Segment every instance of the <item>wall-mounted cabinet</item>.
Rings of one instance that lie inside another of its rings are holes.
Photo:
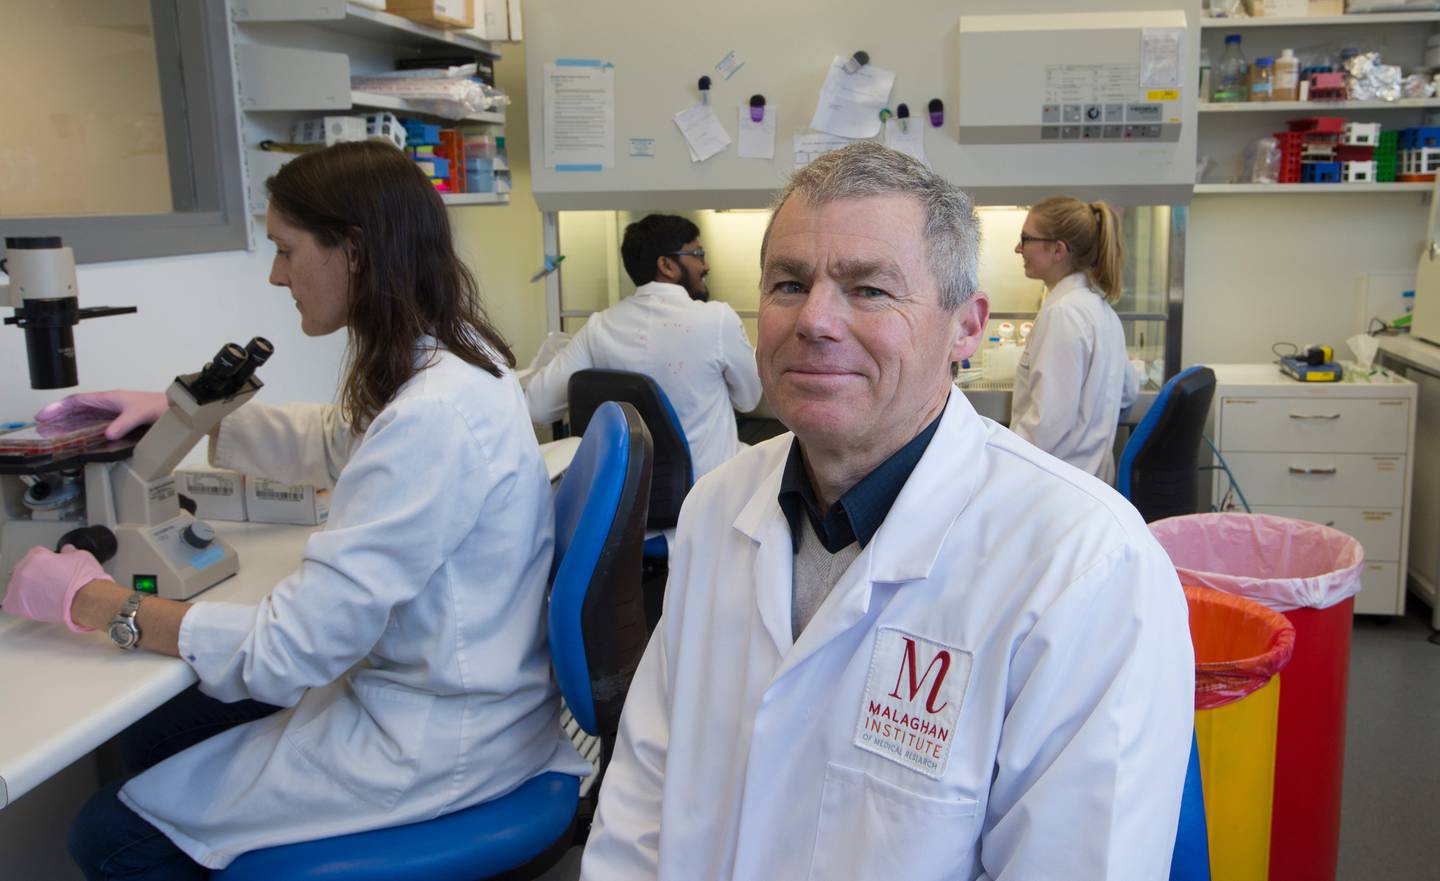
[[[456,117],[441,114],[398,97],[352,90],[352,77],[390,73],[398,60],[473,56],[494,61],[500,56],[490,43],[465,32],[431,27],[357,3],[338,0],[230,0],[238,97],[242,120],[251,210],[258,215],[265,210],[264,181],[294,155],[260,150],[261,141],[288,141],[293,122],[314,115],[385,110],[399,117],[418,117],[448,125],[487,126],[503,134],[504,108]],[[444,194],[447,205],[508,205],[508,193]]]

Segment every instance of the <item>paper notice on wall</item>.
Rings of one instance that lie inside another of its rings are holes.
[[[774,155],[778,108],[772,105],[764,107],[761,121],[756,122],[752,119],[750,107],[746,103],[739,106],[738,153],[740,158],[773,159]]]
[[[731,139],[709,104],[697,104],[676,114],[674,118],[686,141],[689,148],[692,162],[702,162],[721,152],[731,143]]]
[[[613,166],[615,98],[613,65],[599,61],[562,59],[545,65],[544,100],[544,146],[546,167],[562,171],[600,171]]]
[[[892,118],[885,122],[885,146],[910,156],[928,167],[929,163],[924,151],[923,135],[926,125],[917,120],[911,119],[901,120]]]
[[[807,165],[820,155],[831,150],[843,147],[851,143],[853,139],[822,133],[808,132],[793,135],[794,167],[797,170]]]
[[[1141,37],[1141,90],[1178,88],[1181,84],[1181,74],[1185,31],[1181,28],[1144,28]]]
[[[895,73],[867,65],[860,67],[855,73],[847,74],[844,69],[845,61],[836,56],[824,81],[810,127],[818,131],[852,139],[873,137],[880,132],[879,111],[886,106],[895,78]]]

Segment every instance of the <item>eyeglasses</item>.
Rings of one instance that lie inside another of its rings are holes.
[[[1020,245],[1023,246],[1031,242],[1049,242],[1054,243],[1062,240],[1050,237],[1042,237],[1032,236],[1022,232],[1020,235]]]
[[[692,249],[675,251],[676,252],[669,252],[668,256],[692,256],[704,261],[706,254],[704,247]]]

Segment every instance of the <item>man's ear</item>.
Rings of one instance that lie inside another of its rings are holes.
[[[956,310],[957,314],[956,330],[952,345],[950,361],[954,363],[972,357],[981,346],[989,315],[989,305],[988,296],[985,292],[977,290],[963,303]]]
[[[679,279],[681,276],[678,265],[672,258],[666,256],[662,256],[657,259],[657,280],[668,282],[674,279]]]

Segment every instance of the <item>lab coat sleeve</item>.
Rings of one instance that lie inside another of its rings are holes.
[[[721,337],[720,343],[724,362],[724,373],[730,398],[734,409],[743,413],[753,410],[759,403],[762,391],[757,366],[755,353],[745,333],[742,321],[734,310],[726,305],[720,331]]]
[[[226,417],[209,451],[212,465],[283,482],[332,488],[359,440],[335,405],[303,404],[271,406],[250,402]]]
[[[598,808],[583,857],[581,881],[643,881],[657,878],[663,786],[669,738],[669,695],[667,650],[663,635],[666,629],[664,618],[652,637],[627,693],[616,748],[605,775]]]
[[[1058,448],[1060,441],[1081,419],[1078,410],[1081,392],[1089,362],[1090,332],[1078,319],[1066,310],[1058,309],[1044,316],[1044,322],[1037,321],[1027,345],[1029,360],[1029,407],[1012,418],[1011,430],[1040,449],[1049,452]]]
[[[194,604],[183,618],[179,639],[180,655],[197,671],[204,692],[225,701],[251,698],[283,706],[294,706],[306,689],[331,683],[368,654],[384,632],[393,609],[417,596],[481,517],[484,493],[464,491],[466,485],[493,486],[488,476],[475,476],[488,463],[461,415],[446,402],[422,399],[392,404],[377,417],[338,480],[327,525],[308,539],[300,566],[256,606],[215,603]]]
[[[563,349],[530,379],[525,388],[526,400],[532,423],[547,424],[562,418],[566,414],[568,406],[568,383],[574,372],[595,367],[589,343],[590,320]]]
[[[1133,538],[1083,573],[1044,611],[1013,652],[1005,715],[981,843],[981,860],[986,879],[1166,879],[1176,831],[1193,724],[1193,660],[1185,599],[1172,566],[1160,548]]]
[[[1135,369],[1127,359],[1125,366],[1124,377],[1120,407],[1122,411],[1129,408],[1138,400],[1139,390],[1139,379]]]

